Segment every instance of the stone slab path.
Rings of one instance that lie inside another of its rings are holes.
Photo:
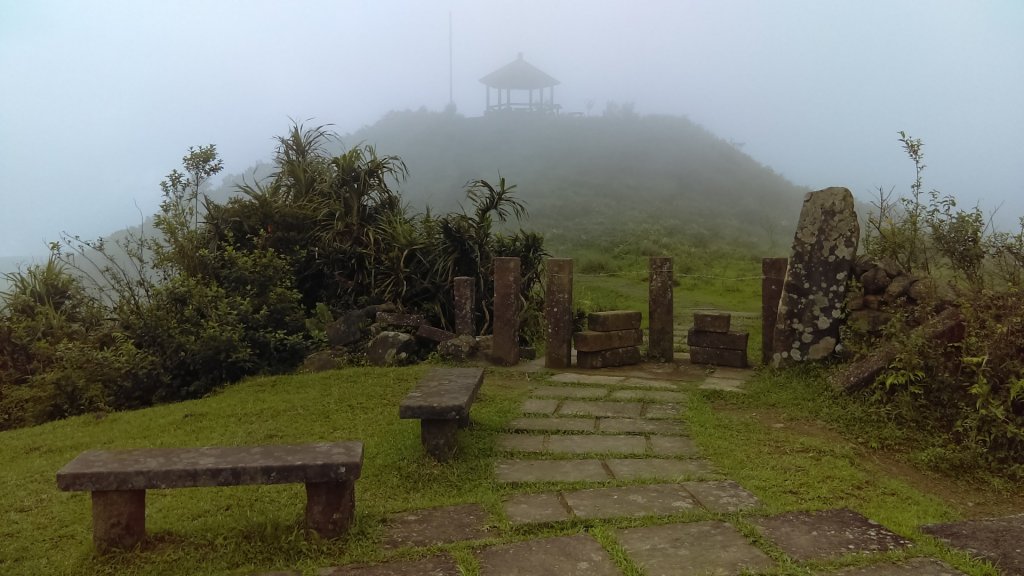
[[[554,374],[538,382],[496,443],[502,455],[495,463],[493,478],[509,492],[498,511],[471,504],[406,512],[387,519],[381,545],[403,559],[378,564],[331,567],[318,572],[324,576],[451,576],[468,573],[483,576],[620,576],[627,572],[651,576],[678,576],[754,574],[776,570],[780,553],[788,561],[816,566],[855,554],[874,555],[878,560],[852,568],[812,572],[820,576],[954,576],[963,574],[932,558],[913,558],[912,543],[850,509],[765,515],[757,496],[718,472],[689,437],[683,418],[688,394],[699,387],[740,393],[751,372],[720,367],[712,372],[682,363]],[[1006,568],[1005,576],[1024,575],[1024,570],[1006,555],[1018,554],[1024,538],[1024,515],[1008,524],[946,525],[924,528],[936,536]],[[988,550],[970,535],[1008,529],[1005,552]],[[897,563],[887,560],[883,552],[910,550],[910,559]],[[526,526],[543,527],[547,537],[522,537]],[[452,544],[470,545],[460,555],[443,553]]]

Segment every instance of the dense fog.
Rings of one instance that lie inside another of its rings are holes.
[[[92,238],[137,223],[158,208],[161,178],[178,165],[189,146],[216,143],[229,173],[240,173],[273,153],[273,137],[287,131],[291,119],[332,126],[341,134],[350,134],[398,109],[442,111],[452,101],[459,115],[474,117],[484,113],[485,90],[479,79],[522,55],[524,59],[558,80],[553,96],[561,115],[598,116],[625,106],[640,115],[665,114],[686,117],[800,187],[848,186],[865,202],[880,188],[908,191],[915,173],[896,139],[899,130],[925,141],[925,188],[958,195],[963,204],[999,209],[997,222],[1008,228],[1024,210],[1024,167],[1020,134],[1024,132],[1024,4],[1014,0],[970,2],[759,0],[655,2],[519,0],[515,2],[313,1],[251,1],[109,2],[0,0],[0,196],[0,256],[41,255],[62,230]]]

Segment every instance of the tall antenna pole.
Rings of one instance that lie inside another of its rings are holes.
[[[454,107],[453,88],[453,38],[452,15],[451,10],[449,13],[449,105]]]

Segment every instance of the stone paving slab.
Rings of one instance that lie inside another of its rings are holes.
[[[555,413],[561,401],[557,399],[537,399],[532,398],[524,400],[520,411],[524,414],[540,414],[551,415]]]
[[[572,519],[572,515],[559,493],[555,492],[528,494],[519,494],[511,496],[503,504],[503,509],[510,522],[515,525],[564,521]]]
[[[672,456],[691,457],[699,455],[699,450],[694,442],[689,438],[681,436],[665,436],[651,435],[649,440],[651,451],[655,456]]]
[[[685,400],[686,396],[683,392],[660,390],[616,390],[611,393],[609,397],[612,400],[648,401],[661,402],[681,402]]]
[[[974,520],[944,524],[930,525],[922,527],[922,531],[945,541],[955,548],[963,549],[974,555],[990,561],[1008,575],[1024,575],[1024,514],[1006,517]]]
[[[766,537],[777,545],[788,555],[798,561],[831,559],[845,554],[889,551],[911,546],[911,542],[891,532],[882,526],[849,509],[839,509],[814,512],[795,512],[767,518],[753,519],[753,523],[758,526]]]
[[[551,453],[578,454],[621,454],[644,455],[647,450],[647,440],[643,436],[629,435],[557,435],[548,437],[547,451]]]
[[[539,398],[564,398],[587,399],[595,399],[602,398],[608,395],[609,389],[605,388],[591,387],[567,386],[541,386],[531,390],[531,396]]]
[[[496,445],[499,450],[504,451],[521,452],[540,453],[546,451],[547,435],[515,434],[499,434]]]
[[[625,378],[622,376],[613,376],[593,374],[560,373],[550,377],[549,381],[553,382],[609,385],[621,383]]]
[[[569,536],[531,540],[489,548],[477,553],[481,576],[622,576],[609,555],[598,542],[588,535]]]
[[[745,381],[739,379],[720,377],[708,377],[698,385],[699,388],[704,389],[724,391],[735,392],[744,392],[743,387]]]
[[[677,404],[649,404],[645,405],[642,416],[646,418],[659,419],[674,419],[683,416],[683,408]]]
[[[522,417],[512,420],[508,427],[513,430],[528,431],[579,432],[594,432],[598,421],[593,418],[563,417]],[[630,430],[621,430],[625,433]]]
[[[604,461],[616,480],[679,480],[685,478],[706,478],[715,474],[714,470],[709,461],[703,460],[688,460],[643,458],[644,459],[608,459]]]
[[[697,502],[683,486],[676,484],[656,484],[654,485],[632,486],[613,488],[599,488],[567,492],[563,494],[566,502],[577,517],[587,519],[594,519],[667,515],[698,508]]]
[[[899,564],[887,563],[882,563],[859,567],[845,569],[830,573],[819,572],[817,576],[858,576],[966,576],[964,573],[950,567],[944,563],[930,558],[915,558]]]
[[[597,431],[605,433],[645,433],[671,435],[680,435],[684,433],[680,423],[667,420],[655,420],[640,418],[602,418],[597,420]]]
[[[694,496],[701,505],[710,511],[718,513],[732,513],[759,507],[761,503],[758,498],[735,482],[730,480],[722,481],[688,482],[683,483],[684,487]]]
[[[633,377],[626,377],[622,382],[618,383],[619,386],[631,388],[640,388],[650,390],[667,390],[674,391],[679,389],[679,382],[668,380],[662,380]]]
[[[437,556],[415,560],[397,561],[371,565],[363,565],[334,567],[322,569],[318,572],[319,576],[460,576],[461,572],[452,558],[447,556]]]
[[[535,482],[605,481],[613,479],[600,460],[593,459],[583,460],[499,460],[495,466],[495,476],[498,481],[508,483]]]
[[[639,417],[643,409],[643,404],[638,402],[619,402],[599,401],[565,400],[558,410],[558,415],[580,415],[602,417]]]
[[[707,574],[739,574],[744,570],[758,572],[770,569],[773,565],[771,559],[763,552],[754,546],[730,524],[717,521],[698,522],[624,529],[617,532],[617,538],[627,553],[644,571],[647,576],[701,576]]]
[[[487,529],[489,514],[477,503],[411,511],[388,518],[383,544],[385,548],[396,548],[409,546],[420,547],[460,541],[483,539],[492,535]]]

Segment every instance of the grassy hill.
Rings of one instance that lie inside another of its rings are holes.
[[[499,173],[517,186],[530,211],[530,226],[545,233],[555,247],[588,239],[600,242],[630,238],[639,230],[653,236],[669,236],[684,244],[702,246],[727,244],[763,255],[783,249],[788,243],[805,190],[790,183],[734,146],[683,117],[622,115],[593,117],[513,114],[468,118],[446,113],[392,112],[375,124],[342,138],[347,147],[362,142],[376,145],[379,153],[399,155],[409,165],[410,177],[401,190],[414,209],[427,204],[440,210],[455,206],[463,197],[463,185],[471,179],[495,179]]]

